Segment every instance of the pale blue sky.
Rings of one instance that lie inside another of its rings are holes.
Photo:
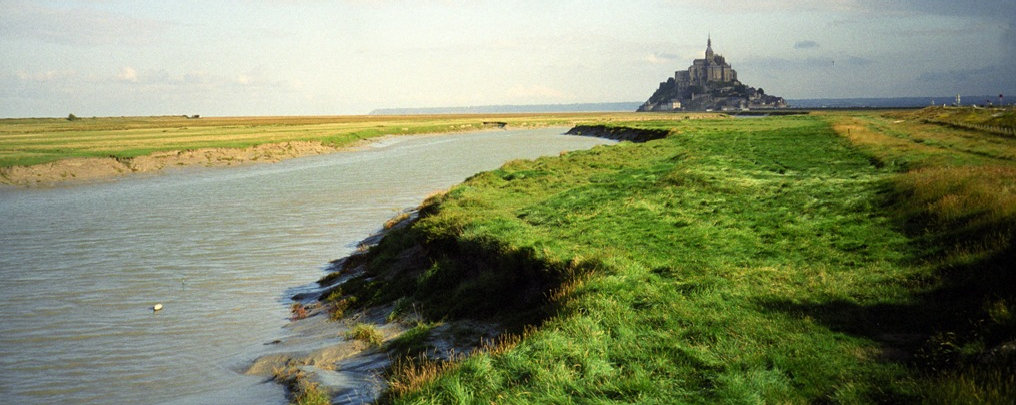
[[[36,1],[0,0],[0,117],[197,114],[208,115],[283,115],[364,114],[375,108],[634,101],[644,101],[662,81],[703,54],[707,34],[712,36],[715,51],[727,57],[743,83],[789,98],[880,97],[1016,92],[1016,0],[935,0],[913,1],[863,0],[683,1],[669,0],[589,1],[397,1],[375,0],[327,1],[306,0],[252,1]]]

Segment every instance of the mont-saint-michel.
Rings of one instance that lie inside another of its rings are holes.
[[[675,111],[727,111],[760,108],[782,108],[788,106],[783,98],[766,94],[762,88],[750,87],[738,81],[736,72],[722,55],[714,53],[710,37],[708,37],[704,58],[694,60],[692,65],[685,70],[676,71],[674,76],[661,83],[659,87],[648,100],[639,107],[637,111],[654,111],[658,112]]]

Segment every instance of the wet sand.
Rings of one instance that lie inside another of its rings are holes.
[[[393,305],[371,307],[349,314],[337,320],[331,319],[328,304],[323,303],[317,298],[365,271],[362,265],[351,269],[345,267],[348,257],[332,262],[331,270],[343,275],[328,283],[293,297],[294,301],[308,310],[306,318],[292,320],[285,328],[285,336],[265,343],[266,349],[243,373],[281,382],[280,375],[298,375],[327,393],[333,403],[352,404],[373,403],[386,390],[387,384],[382,376],[392,364],[393,355],[386,350],[389,343],[424,320],[417,314],[405,314],[392,318]],[[501,326],[494,323],[464,320],[449,322],[441,322],[430,330],[425,341],[429,348],[425,356],[431,359],[449,360],[454,357],[467,355],[482,346],[484,342],[491,342],[503,332]],[[394,225],[371,236],[358,244],[365,247],[376,245],[390,230],[410,226],[418,217],[418,212],[414,209],[405,216],[396,216]],[[381,335],[381,344],[376,346],[349,337],[349,332],[358,324],[372,325]]]

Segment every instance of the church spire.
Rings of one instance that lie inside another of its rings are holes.
[[[707,60],[712,59],[714,53],[711,47],[711,33],[707,38],[707,48],[705,52],[705,56]]]

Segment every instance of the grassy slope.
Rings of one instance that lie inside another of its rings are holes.
[[[597,256],[610,249],[622,250],[603,259],[609,270],[593,276],[577,289],[560,315],[515,350],[492,361],[510,366],[500,374],[509,383],[476,387],[482,392],[508,394],[524,401],[532,393],[551,400],[572,397],[647,402],[781,401],[802,402],[825,398],[849,399],[883,397],[882,387],[901,373],[899,367],[875,365],[878,345],[864,339],[828,329],[803,308],[830,303],[868,305],[878,302],[902,303],[907,299],[895,284],[908,273],[894,263],[905,240],[886,226],[886,219],[873,215],[876,185],[883,176],[820,123],[810,119],[783,119],[778,126],[767,126],[770,122],[718,121],[700,127],[679,125],[680,136],[644,145],[627,145],[628,153],[614,153],[601,175],[585,179],[603,182],[578,195],[568,192],[525,208],[548,219],[567,218],[577,204],[597,213],[583,222],[543,228],[549,239],[575,240],[584,256]],[[543,369],[551,379],[535,387],[510,380]],[[457,378],[473,380],[472,364],[485,361],[479,357],[437,385],[454,384]]]
[[[829,329],[812,319],[814,315],[794,308],[796,304],[898,302],[906,299],[893,284],[907,272],[891,263],[904,240],[886,226],[885,219],[872,215],[875,185],[883,177],[817,121],[796,118],[766,129],[767,122],[730,121],[678,127],[682,135],[644,145],[626,145],[586,164],[601,169],[576,173],[578,182],[542,201],[530,200],[502,211],[505,222],[521,216],[514,239],[561,240],[575,243],[550,256],[578,255],[603,261],[606,266],[575,288],[559,315],[513,350],[497,358],[476,357],[423,393],[441,396],[456,393],[446,389],[467,381],[482,395],[499,394],[522,401],[562,400],[577,397],[646,402],[791,401],[883,395],[879,388],[902,372],[896,367],[871,364],[878,351],[874,343]],[[493,215],[485,214],[474,232],[480,231]],[[507,201],[513,193],[494,198]]]
[[[933,122],[961,125],[986,125],[995,126],[1016,127],[1016,111],[1012,108],[994,108],[990,109],[967,107],[950,107],[946,108],[928,107],[916,112],[911,112],[902,114],[905,118],[916,119]]]
[[[1007,139],[985,150],[978,135],[937,133],[944,148],[913,140],[923,127],[889,128],[887,119],[861,115],[733,120],[639,122],[633,126],[673,129],[672,137],[643,144],[622,144],[531,162],[518,161],[477,176],[427,204],[424,217],[409,230],[395,234],[374,251],[373,276],[390,270],[400,248],[421,244],[428,260],[403,274],[353,281],[345,290],[370,303],[409,295],[432,317],[487,317],[541,325],[517,342],[447,367],[436,380],[411,381],[427,371],[405,366],[391,378],[410,390],[388,398],[408,402],[608,402],[707,403],[908,401],[921,397],[943,400],[1013,395],[1013,382],[1004,365],[968,369],[982,353],[1014,337],[1012,277],[1004,263],[1012,258],[1013,176],[993,178],[997,198],[981,197],[952,217],[937,221],[926,210],[959,186],[933,191],[945,181],[969,185],[971,176],[924,181],[899,172],[924,166],[1013,172],[1005,155],[1016,149]],[[836,134],[829,122],[841,130],[857,124],[847,139]],[[946,233],[966,228],[965,239]],[[993,235],[969,243],[971,235]]]
[[[218,117],[195,119],[172,117],[83,118],[73,121],[62,119],[0,119],[0,167],[33,165],[72,157],[107,157],[128,158],[163,151],[226,147],[237,148],[290,141],[317,141],[334,146],[343,146],[363,139],[389,134],[410,134],[472,130],[481,129],[483,121],[501,121],[513,126],[569,125],[578,122],[592,122],[634,118],[634,114],[613,113],[570,113],[566,114],[517,114],[483,115],[289,117]]]

